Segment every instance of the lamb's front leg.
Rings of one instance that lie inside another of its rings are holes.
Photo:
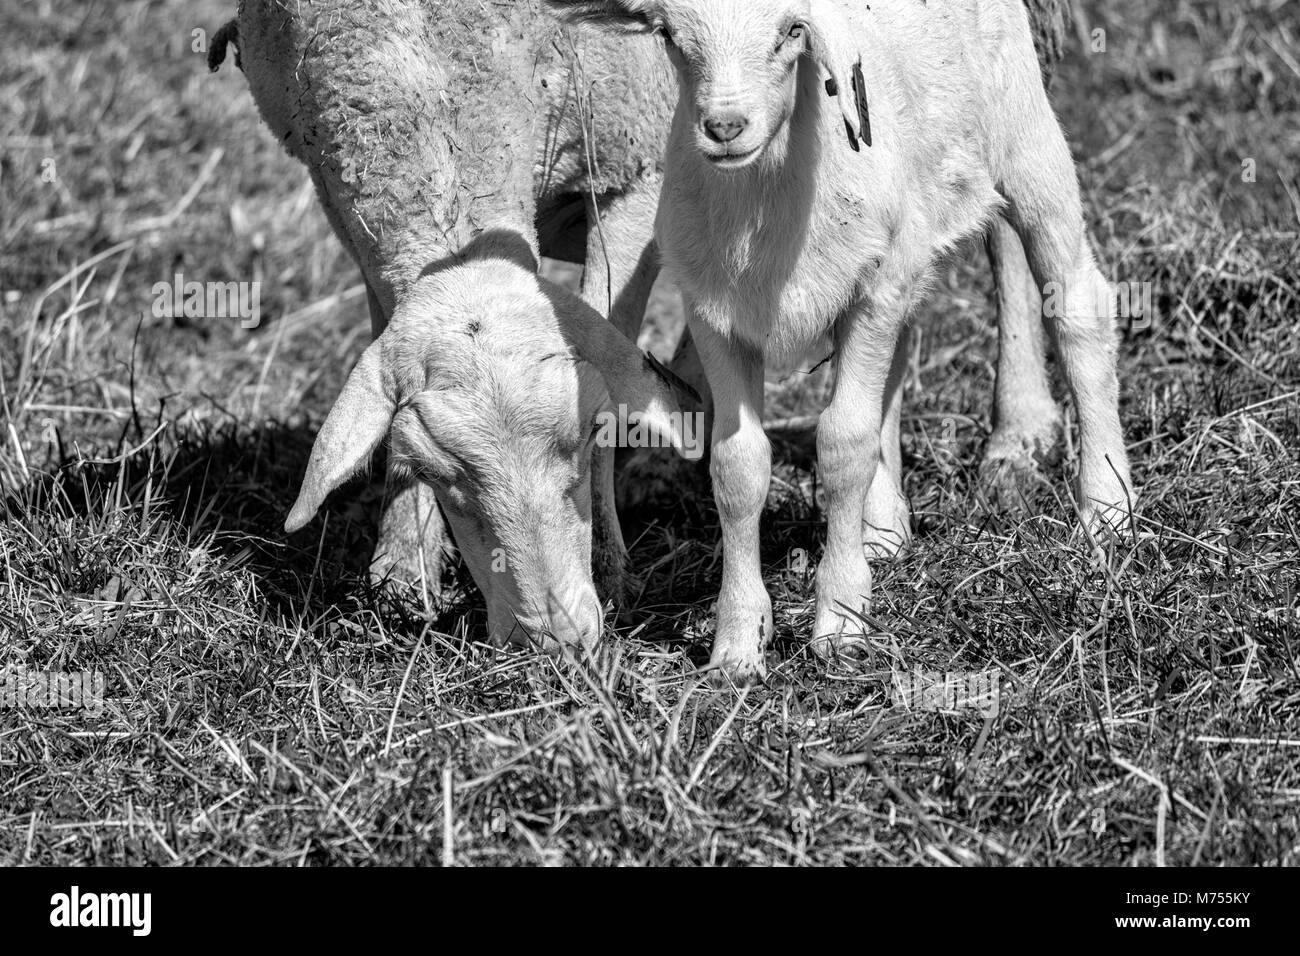
[[[857,657],[864,645],[864,622],[856,615],[869,609],[872,580],[862,538],[865,499],[880,466],[882,421],[901,324],[901,313],[879,308],[870,311],[860,304],[844,320],[836,357],[836,382],[830,403],[820,417],[817,440],[820,480],[824,490],[827,525],[826,547],[818,570],[813,650],[821,656],[840,654]]]
[[[714,645],[710,662],[715,681],[748,683],[765,675],[764,652],[773,631],[772,604],[761,578],[759,524],[770,484],[771,450],[762,426],[764,358],[756,349],[718,334],[689,310],[691,328],[713,395],[715,413],[713,422],[711,472],[722,532],[723,578],[718,602]]]

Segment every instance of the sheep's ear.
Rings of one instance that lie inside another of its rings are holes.
[[[388,433],[396,410],[396,403],[391,390],[385,383],[382,361],[382,340],[377,340],[366,350],[348,378],[340,395],[317,436],[299,495],[285,524],[286,532],[295,532],[311,521],[328,495],[367,466],[372,454]]]
[[[826,86],[828,94],[836,99],[845,124],[850,146],[855,152],[860,151],[859,140],[871,147],[872,139],[867,93],[860,55],[852,45],[853,27],[831,0],[812,0],[809,27],[814,57],[828,75]]]
[[[698,441],[685,433],[685,421],[674,393],[675,378],[654,359],[644,353],[597,312],[581,300],[555,288],[551,293],[562,331],[579,357],[589,363],[600,373],[608,391],[614,414],[624,418],[630,425],[639,424],[657,439],[660,447],[672,447],[685,458],[698,458],[703,453]]]
[[[650,25],[651,0],[545,0],[546,7],[566,23],[576,24],[588,22],[607,27],[626,30],[648,30]]]

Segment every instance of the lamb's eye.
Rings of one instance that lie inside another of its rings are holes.
[[[786,51],[788,44],[801,42],[805,35],[806,27],[803,23],[796,23],[789,27],[787,31],[780,39],[776,46],[776,52]]]
[[[662,25],[657,29],[668,47],[672,47],[676,46],[672,33],[668,27]]]

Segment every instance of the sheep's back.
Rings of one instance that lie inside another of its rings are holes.
[[[288,5],[274,0],[242,0],[239,31],[242,61],[263,117],[288,151],[309,167],[334,226],[374,283],[381,272],[384,298],[399,294],[431,262],[457,250],[484,227],[507,225],[532,238],[534,155],[548,105],[539,80],[554,68],[558,30],[533,2],[481,4],[472,0],[306,0]]]
[[[660,171],[676,101],[676,80],[657,38],[614,36],[594,28],[578,27],[564,31],[559,40],[563,58],[546,82],[549,104],[546,131],[538,158],[538,189],[541,196],[592,189],[597,194],[622,191],[630,183]]]

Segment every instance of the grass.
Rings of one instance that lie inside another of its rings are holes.
[[[988,502],[976,469],[989,421],[994,333],[983,257],[955,261],[921,328],[907,401],[904,464],[918,532],[913,554],[878,570],[871,659],[856,669],[817,663],[802,643],[811,619],[810,565],[821,535],[809,434],[783,432],[763,551],[779,624],[767,683],[744,692],[714,690],[701,678],[721,560],[707,484],[627,513],[641,590],[598,659],[577,665],[483,646],[472,586],[462,574],[435,620],[367,585],[361,564],[374,526],[375,488],[337,496],[326,521],[288,539],[280,531],[318,423],[368,334],[357,273],[331,235],[303,173],[264,132],[238,73],[206,74],[191,30],[214,30],[233,10],[226,2],[3,2],[9,51],[0,68],[0,669],[102,671],[108,683],[106,712],[0,709],[0,862],[41,864],[718,863],[993,865],[1295,865],[1300,815],[1300,470],[1300,175],[1300,12],[1283,3],[1088,1],[1055,95],[1078,158],[1098,254],[1117,280],[1152,282],[1157,315],[1127,331],[1122,345],[1123,415],[1142,498],[1140,534],[1098,557],[1075,529],[1064,461],[1024,511]],[[199,280],[263,281],[263,325],[154,317],[151,287],[179,272]],[[915,671],[1000,674],[998,713],[900,707],[890,687]],[[826,383],[822,372],[785,374],[770,385],[773,419],[813,414]],[[1106,52],[1087,53],[1093,29],[1105,30]]]

